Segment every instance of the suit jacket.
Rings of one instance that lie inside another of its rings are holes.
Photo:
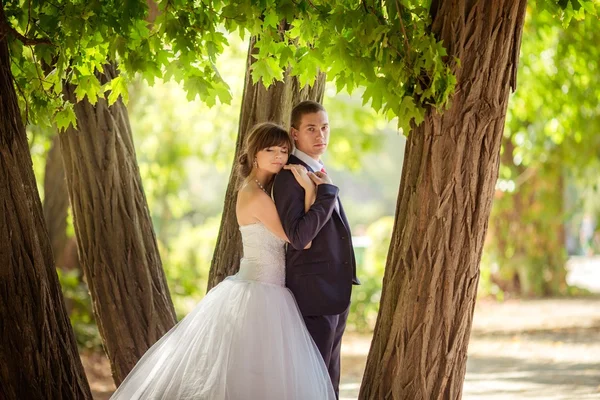
[[[356,274],[356,264],[349,225],[340,201],[338,213],[335,209],[335,203],[339,201],[338,196],[339,189],[334,185],[322,184],[317,187],[317,197],[309,212],[304,212],[304,190],[289,170],[283,170],[274,178],[273,197],[284,229],[290,241],[286,253],[286,286],[291,290],[295,297],[303,316],[340,314],[349,308],[352,284],[359,284]],[[291,154],[288,163],[304,165],[308,170],[313,171],[310,167]],[[305,250],[306,245],[312,241],[311,247]]]

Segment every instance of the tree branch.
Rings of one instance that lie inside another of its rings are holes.
[[[6,17],[4,10],[4,6],[2,1],[0,1],[0,40],[3,40],[8,33],[12,34],[15,38],[23,43],[23,45],[33,45],[44,44],[53,45],[51,41],[47,38],[29,38],[23,35],[10,25]]]
[[[410,63],[410,48],[407,35],[405,29],[402,18],[402,16],[399,3],[398,4],[398,0],[396,0],[395,3],[397,8],[399,21],[402,31],[406,48],[405,53],[408,60],[409,65]]]

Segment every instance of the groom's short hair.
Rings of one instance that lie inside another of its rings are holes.
[[[299,103],[292,109],[291,116],[291,127],[298,129],[301,122],[302,118],[305,114],[311,114],[316,113],[321,111],[326,112],[325,108],[319,103],[311,100],[307,100]]]

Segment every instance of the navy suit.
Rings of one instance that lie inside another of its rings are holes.
[[[275,178],[273,190],[274,201],[285,232],[290,241],[286,253],[286,285],[294,295],[309,331],[321,353],[329,371],[336,394],[339,390],[341,337],[345,328],[350,302],[352,284],[359,284],[356,274],[356,264],[349,226],[342,206],[338,199],[338,188],[330,184],[322,184],[317,187],[317,198],[310,210],[304,213],[305,194],[303,189],[289,170],[282,170]],[[292,154],[287,163],[304,165],[311,172],[310,167]],[[305,245],[312,241],[311,248],[304,250]],[[339,206],[339,214],[335,207],[336,201]]]

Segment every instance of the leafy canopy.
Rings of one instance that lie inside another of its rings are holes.
[[[550,14],[534,12],[526,20],[519,71],[519,87],[509,103],[505,134],[512,142],[514,157],[513,163],[517,166],[527,167],[553,163],[558,168],[567,167],[575,171],[584,172],[586,168],[597,164],[599,159],[600,138],[596,133],[600,128],[600,108],[598,104],[600,89],[596,83],[600,81],[600,48],[588,44],[600,42],[600,21],[596,18],[589,18],[571,23],[567,28],[556,24]],[[512,179],[515,172],[503,167],[500,174],[502,179]]]
[[[60,129],[76,122],[72,104],[61,97],[63,82],[77,85],[76,99],[88,98],[93,104],[107,92],[110,103],[122,96],[126,99],[126,82],[138,72],[151,84],[157,76],[182,82],[190,99],[198,97],[211,106],[217,100],[228,103],[231,99],[230,89],[215,67],[216,58],[228,44],[223,30],[258,36],[256,61],[252,68],[253,79],[269,85],[276,79],[281,79],[286,68],[304,84],[313,82],[319,70],[325,72],[338,88],[352,92],[357,86],[365,86],[363,101],[389,118],[398,117],[399,127],[408,133],[411,121],[419,125],[428,106],[443,110],[457,82],[449,66],[446,50],[430,31],[429,0],[340,1],[322,0],[242,0],[233,2],[213,0],[165,0],[149,4],[157,6],[158,13],[149,14],[146,0],[26,0],[4,0],[5,21],[21,40],[11,40],[13,72],[31,122],[37,124],[57,124]],[[538,0],[541,6],[558,15],[564,23],[587,12],[595,13],[593,1],[573,0]],[[109,82],[102,82],[96,73],[107,62],[118,63],[121,75]]]

